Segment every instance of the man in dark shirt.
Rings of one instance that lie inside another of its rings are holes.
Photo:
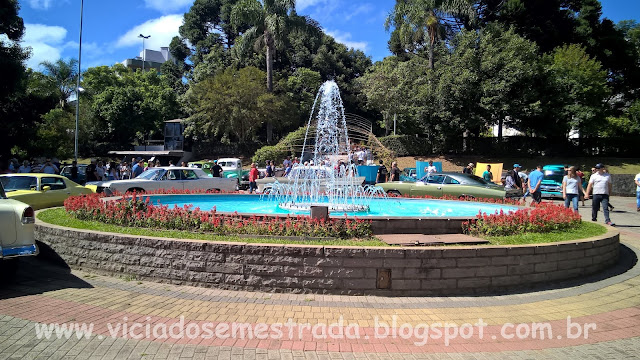
[[[469,163],[466,167],[463,168],[462,173],[467,174],[473,175],[473,171],[474,165],[473,163]]]
[[[222,168],[217,162],[217,160],[214,161],[214,165],[211,169],[211,173],[212,177],[222,177],[223,173],[223,169]]]
[[[96,160],[92,159],[90,164],[87,166],[86,171],[86,181],[89,182],[98,181],[98,179],[96,170]]]

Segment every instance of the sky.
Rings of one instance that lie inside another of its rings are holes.
[[[194,0],[84,0],[82,51],[82,69],[103,65],[111,65],[139,55],[142,50],[142,39],[138,38],[139,34],[152,36],[144,42],[147,49],[160,50],[160,46],[168,46],[173,36],[178,35],[178,28],[182,24],[183,14],[188,11]],[[387,47],[389,34],[384,27],[385,18],[395,5],[395,0],[298,0],[296,7],[298,14],[310,16],[319,22],[325,32],[348,47],[362,50],[375,61],[381,60],[390,54]],[[20,15],[24,20],[26,30],[22,45],[31,47],[32,53],[27,66],[38,70],[42,61],[55,61],[60,58],[78,58],[81,0],[20,0]],[[640,22],[640,0],[601,0],[603,7],[603,16],[617,22],[621,20],[634,19]]]

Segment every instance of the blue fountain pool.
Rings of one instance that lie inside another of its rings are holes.
[[[331,216],[341,216],[348,215],[360,218],[395,217],[430,218],[455,217],[473,217],[480,212],[491,214],[501,210],[508,211],[514,211],[518,209],[514,206],[473,202],[443,200],[421,199],[387,198],[373,198],[370,203],[370,210],[366,212],[349,213],[331,212]],[[263,215],[309,214],[309,211],[300,211],[286,210],[279,207],[277,202],[255,195],[222,195],[213,194],[209,195],[152,195],[148,196],[154,205],[168,205],[171,209],[175,206],[182,207],[187,204],[202,210],[211,210],[215,207],[218,212],[222,212]]]

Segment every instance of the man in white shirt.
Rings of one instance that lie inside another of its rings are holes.
[[[437,172],[437,168],[433,165],[433,161],[431,159],[429,162],[429,165],[426,167],[425,168],[426,175],[430,175]]]
[[[609,219],[609,210],[608,206],[609,202],[609,198],[612,188],[611,176],[605,172],[605,168],[603,164],[599,163],[594,168],[597,170],[591,175],[585,195],[585,199],[589,199],[589,196],[593,190],[592,209],[592,221],[597,221],[597,214],[600,208],[600,204],[602,203],[603,210],[605,218],[605,224],[613,226],[616,225]]]
[[[637,187],[636,189],[637,203],[637,211],[640,212],[640,173],[638,173],[635,177],[635,179],[634,180]]]

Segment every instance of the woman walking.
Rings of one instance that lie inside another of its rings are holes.
[[[571,166],[568,171],[567,175],[564,176],[562,184],[563,199],[565,200],[565,207],[569,208],[571,203],[575,212],[578,212],[578,203],[581,191],[584,193],[584,188],[583,190],[580,178],[577,174],[574,166]]]

